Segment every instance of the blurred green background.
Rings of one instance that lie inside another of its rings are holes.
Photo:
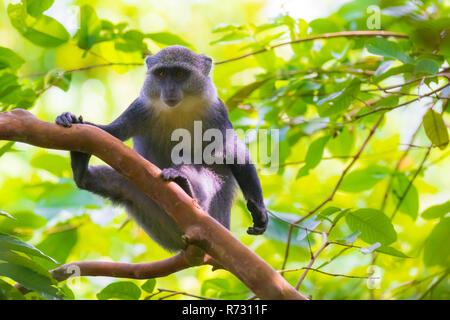
[[[381,113],[352,120],[357,116],[380,107],[389,108],[376,132],[330,202],[304,222],[304,227],[327,232],[337,212],[357,212],[363,208],[375,208],[389,226],[365,225],[361,230],[347,217],[338,221],[329,238],[347,245],[329,245],[313,264],[330,275],[310,270],[300,290],[314,299],[449,299],[449,239],[450,161],[448,156],[449,88],[442,89],[437,97],[424,97],[404,107],[395,106],[446,85],[449,81],[441,73],[449,73],[450,49],[450,1],[242,1],[182,0],[160,1],[77,1],[55,0],[29,4],[26,20],[13,21],[7,11],[9,3],[21,5],[18,1],[2,1],[0,8],[0,46],[12,50],[24,60],[14,66],[5,51],[0,51],[9,62],[0,69],[0,90],[7,74],[15,75],[19,90],[15,96],[0,93],[2,111],[24,106],[42,120],[52,121],[64,111],[80,114],[88,121],[106,124],[119,115],[138,95],[146,74],[142,62],[145,55],[171,44],[183,44],[220,62],[275,44],[312,35],[349,30],[373,30],[367,23],[372,13],[367,11],[370,5],[381,7],[380,29],[406,33],[410,39],[344,37],[288,45],[240,60],[216,65],[212,73],[220,96],[228,105],[232,123],[238,128],[278,128],[281,134],[280,161],[283,165],[275,174],[260,172],[267,207],[274,213],[265,236],[252,237],[245,233],[252,220],[239,193],[233,208],[231,232],[276,269],[295,269],[307,266],[312,255],[322,244],[322,235],[294,228],[288,259],[284,265],[290,222],[296,221],[327,199],[353,155],[357,153]],[[9,213],[15,220],[0,215],[0,232],[19,238],[61,263],[90,260],[130,262],[148,262],[170,257],[169,253],[150,240],[134,222],[128,222],[125,211],[98,197],[77,189],[72,180],[68,153],[31,147],[25,144],[0,142],[0,211]],[[244,299],[253,295],[237,278],[223,270],[212,272],[210,267],[197,267],[146,283],[151,287],[180,291],[213,298]],[[102,277],[69,281],[64,287],[66,298],[93,299],[110,283],[124,280]],[[55,30],[52,39],[26,32],[43,14],[57,20],[70,35]],[[11,298],[10,286],[16,278],[5,274],[0,286],[1,298]],[[446,129],[426,122],[424,116],[431,106]],[[294,286],[304,270],[285,272],[285,276]],[[377,89],[416,80],[399,88],[397,95]],[[29,258],[47,270],[57,265],[39,257]],[[375,251],[374,242],[397,250],[388,254]],[[76,70],[83,67],[117,62],[131,65],[115,65]],[[428,132],[440,134],[442,144],[438,148]],[[383,235],[391,227],[396,235],[394,241],[386,240]],[[433,213],[423,216],[425,209],[442,204]],[[324,137],[324,145],[311,148],[313,142]],[[139,292],[140,299],[150,296],[148,288]],[[331,213],[322,211],[331,206],[341,209]],[[402,203],[396,211],[398,200],[406,190]],[[47,297],[33,292],[27,298]],[[330,111],[329,106],[339,106],[339,111]],[[170,299],[190,298],[180,294]],[[375,240],[366,236],[374,230]],[[139,286],[147,282],[130,280]],[[433,146],[422,164],[431,142]],[[366,279],[374,272],[377,279]],[[356,247],[370,247],[365,252]]]

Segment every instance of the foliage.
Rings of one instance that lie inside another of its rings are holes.
[[[449,119],[450,9],[447,1],[408,1],[360,0],[347,3],[326,18],[307,21],[283,14],[273,19],[255,22],[254,12],[259,12],[245,2],[229,2],[234,9],[244,12],[243,18],[229,17],[208,7],[197,7],[216,18],[202,21],[208,28],[208,37],[197,36],[188,30],[167,33],[170,28],[146,31],[135,23],[148,8],[134,11],[126,5],[113,6],[108,2],[80,3],[77,32],[68,32],[64,23],[51,13],[55,1],[26,0],[0,8],[0,31],[12,34],[16,41],[0,41],[0,111],[33,107],[36,115],[49,121],[70,106],[86,118],[107,121],[124,109],[123,102],[134,98],[143,80],[143,58],[149,53],[169,45],[178,44],[193,48],[203,48],[216,58],[214,77],[221,98],[226,101],[234,127],[280,129],[279,168],[275,174],[265,174],[266,165],[259,165],[266,202],[272,213],[268,231],[264,236],[256,238],[244,234],[250,220],[242,200],[237,200],[233,210],[232,229],[236,236],[275,268],[282,269],[287,280],[315,299],[389,299],[450,298],[448,271],[450,261],[449,240]],[[134,223],[128,223],[123,209],[113,209],[108,202],[76,188],[70,177],[70,165],[66,153],[41,150],[9,142],[0,142],[0,299],[70,299],[74,298],[137,299],[179,298],[188,293],[210,298],[237,299],[247,298],[252,294],[240,281],[225,271],[212,271],[207,267],[186,270],[156,281],[82,279],[74,284],[57,283],[48,271],[68,261],[107,260],[137,262],[153,261],[170,256],[146,236]],[[367,8],[372,4],[381,7],[380,29],[370,28]],[[372,290],[366,285],[370,265],[381,269],[381,279]],[[108,18],[108,10],[115,10],[120,17],[133,16],[127,22]],[[16,281],[34,292],[23,295],[13,285]],[[358,35],[355,31],[378,31],[378,37]],[[402,35],[384,36],[380,30],[398,32]]]

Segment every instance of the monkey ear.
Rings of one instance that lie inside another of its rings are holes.
[[[147,67],[148,69],[153,63],[152,55],[147,55],[149,56],[146,56],[145,61],[145,63]]]
[[[212,67],[213,61],[211,57],[205,55],[201,55],[203,60],[203,71],[205,75],[209,75],[210,72]]]

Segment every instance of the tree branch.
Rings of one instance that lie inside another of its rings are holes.
[[[291,41],[280,43],[272,46],[268,46],[262,49],[246,54],[233,58],[221,61],[216,62],[215,65],[219,65],[235,61],[254,55],[263,53],[274,49],[282,46],[294,44],[304,42],[322,39],[326,39],[342,37],[373,37],[378,36],[389,37],[404,38],[408,38],[408,35],[387,31],[344,31],[340,32],[328,33],[307,37]]]
[[[245,246],[225,228],[200,208],[176,183],[163,181],[160,177],[161,170],[120,141],[101,129],[88,125],[76,124],[69,128],[63,128],[54,124],[40,120],[26,110],[16,109],[12,111],[0,113],[0,139],[22,142],[40,147],[64,150],[71,150],[95,155],[127,178],[171,216],[183,232],[186,242],[202,249],[227,270],[236,276],[261,299],[309,299],[294,288],[270,266],[252,251]],[[176,269],[183,266],[179,257],[165,262]]]

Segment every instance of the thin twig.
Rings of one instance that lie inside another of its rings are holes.
[[[372,137],[380,124],[383,118],[383,114],[378,120],[371,130],[369,134],[363,143],[358,152],[354,155],[352,160],[347,166],[342,173],[339,179],[328,198],[327,198],[320,204],[312,210],[299,220],[294,223],[299,224],[309,217],[315,213],[327,203],[332,200],[347,173],[357,161],[366,147],[369,141]],[[293,227],[293,225],[290,225],[288,233],[288,238],[283,262],[282,269],[284,269],[286,265],[290,249]]]
[[[301,277],[298,282],[296,286],[296,288],[298,291],[300,287],[306,276],[319,255],[330,243],[331,242],[328,242],[326,233],[323,234],[324,242],[322,246],[321,246],[313,256]]]
[[[432,147],[432,145],[430,145],[427,150],[427,151],[420,164],[418,168],[411,179],[410,179],[408,184],[405,190],[402,195],[401,195],[394,211],[391,216],[390,220],[393,220],[401,205],[402,204],[414,181],[423,167],[425,162],[429,155]]]
[[[315,272],[321,273],[327,275],[337,277],[353,278],[366,279],[370,277],[366,276],[357,276],[342,274],[332,273],[326,272],[316,268],[300,267],[302,268],[291,269],[279,270],[278,272],[282,273],[287,272],[294,272],[308,269],[309,270]]]
[[[66,70],[62,70],[61,73],[71,73],[89,70],[99,68],[115,66],[143,66],[143,63],[137,63],[139,62],[133,63],[112,62],[109,63],[97,64],[77,68]],[[28,78],[41,77],[47,75],[48,72],[44,72],[46,73],[41,73],[31,74],[21,77],[23,78]]]
[[[182,291],[176,291],[167,289],[159,288],[158,289],[159,293],[164,292],[171,293],[170,295],[160,298],[160,300],[166,299],[167,298],[171,296],[180,295],[182,295],[195,298],[202,300],[216,300],[218,299],[210,298],[193,294]]]
[[[388,183],[383,198],[380,210],[383,211],[386,205],[389,194],[390,191],[392,186],[393,180],[393,178],[398,171],[399,171],[400,166],[403,161],[407,156],[412,148],[412,144],[414,141],[421,127],[422,123],[422,121],[420,124],[413,134],[409,142],[408,147],[404,152],[397,162],[393,172],[389,177]]]
[[[421,96],[392,107],[384,107],[376,109],[360,115],[356,115],[353,119],[346,122],[344,123],[349,123],[360,119],[369,115],[383,111],[390,111],[404,106],[409,104],[420,100],[421,98],[430,96],[440,91],[449,86],[450,86],[450,83],[447,83],[439,88]]]
[[[420,300],[422,300],[437,287],[437,285],[445,279],[448,275],[450,271],[448,269],[444,274],[433,283],[423,294],[419,299]]]
[[[408,38],[407,35],[394,32],[386,31],[341,31],[343,32],[326,33],[294,40],[292,41],[284,42],[274,45],[265,47],[265,48],[246,54],[233,58],[221,61],[214,63],[217,65],[223,64],[239,60],[251,56],[263,53],[274,49],[283,46],[304,42],[322,39],[327,39],[341,37],[373,37],[378,36],[389,37],[404,38]]]

